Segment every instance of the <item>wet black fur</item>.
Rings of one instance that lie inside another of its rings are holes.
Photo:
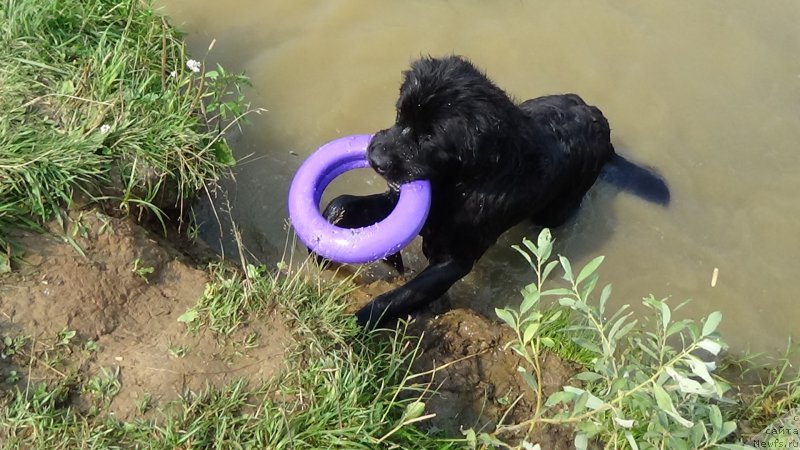
[[[573,94],[545,96],[516,104],[478,69],[461,56],[416,60],[405,73],[398,102],[396,124],[375,134],[368,148],[370,165],[387,180],[391,188],[389,192],[365,197],[344,196],[334,199],[325,210],[326,218],[343,226],[356,227],[373,223],[388,214],[397,198],[396,186],[410,180],[427,179],[432,183],[432,202],[430,214],[421,232],[424,253],[430,265],[405,285],[379,296],[356,314],[362,325],[374,326],[424,306],[445,293],[452,284],[470,272],[474,264],[504,231],[526,219],[540,226],[557,227],[575,212],[584,196],[601,173],[612,182],[651,201],[665,205],[669,202],[669,189],[658,175],[617,155],[611,143],[608,122],[600,111]],[[402,261],[398,254],[389,261],[402,272]]]

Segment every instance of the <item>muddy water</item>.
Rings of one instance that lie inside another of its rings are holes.
[[[336,136],[377,131],[392,123],[400,72],[416,55],[466,54],[517,99],[571,91],[600,106],[612,124],[614,145],[622,152],[659,169],[670,183],[674,202],[665,210],[601,185],[594,187],[576,220],[556,232],[557,251],[580,263],[597,254],[607,255],[601,274],[613,283],[616,302],[637,304],[643,295],[695,300],[684,312],[691,317],[721,309],[725,317],[723,330],[734,346],[765,350],[780,349],[800,323],[799,287],[800,254],[800,151],[800,3],[794,0],[762,2],[732,0],[722,5],[709,1],[662,2],[428,1],[255,1],[174,0],[162,2],[178,24],[188,30],[192,54],[202,56],[213,38],[217,43],[206,59],[249,74],[255,86],[248,94],[254,105],[267,108],[235,143],[238,156],[251,155],[237,171],[238,183],[229,192],[234,215],[253,254],[273,262],[283,253],[285,240],[285,195],[293,172],[313,149]],[[453,292],[453,303],[491,313],[493,307],[517,300],[516,290],[531,279],[523,261],[508,247],[536,229],[521,227],[509,232]],[[365,193],[382,190],[380,181],[363,172],[333,186],[335,192]],[[422,267],[418,253],[407,256],[415,269]],[[715,288],[710,283],[714,267],[720,271]]]

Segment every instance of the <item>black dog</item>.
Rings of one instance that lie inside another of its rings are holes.
[[[323,213],[328,220],[341,226],[353,228],[373,223],[385,217],[395,205],[398,185],[412,180],[427,179],[432,183],[432,201],[430,213],[420,234],[423,238],[423,251],[429,262],[428,267],[403,286],[379,296],[357,313],[357,320],[364,326],[375,326],[426,305],[444,294],[452,284],[469,273],[475,263],[503,232],[527,218],[539,226],[555,227],[566,221],[577,209],[585,194],[600,176],[651,201],[666,205],[670,195],[666,183],[652,171],[636,165],[616,154],[611,142],[608,122],[599,110],[573,94],[546,96],[516,104],[468,61],[458,56],[440,58],[424,58],[413,63],[405,73],[398,102],[396,124],[375,134],[368,148],[369,164],[390,183],[388,193],[360,197],[344,195],[333,200]],[[403,272],[402,259],[394,254],[388,261]]]

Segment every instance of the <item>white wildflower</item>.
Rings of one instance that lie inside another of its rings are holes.
[[[173,78],[177,77],[177,71],[174,70],[170,72],[169,77]]]
[[[188,69],[195,73],[196,73],[200,72],[201,68],[201,64],[200,62],[196,60],[191,59],[187,61],[186,65]]]
[[[103,124],[100,128],[100,133],[102,134],[106,134],[110,131],[111,127],[111,126],[107,124]]]

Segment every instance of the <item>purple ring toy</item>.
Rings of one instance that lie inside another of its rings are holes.
[[[386,218],[374,224],[359,228],[343,228],[330,224],[320,213],[319,204],[324,190],[333,179],[350,170],[368,167],[366,150],[372,135],[353,135],[334,140],[322,146],[308,157],[296,172],[289,191],[288,202],[290,219],[298,236],[305,245],[322,257],[342,263],[360,264],[378,260],[397,252],[411,242],[424,225],[431,204],[431,190],[429,180],[419,180],[401,185],[397,206]]]

